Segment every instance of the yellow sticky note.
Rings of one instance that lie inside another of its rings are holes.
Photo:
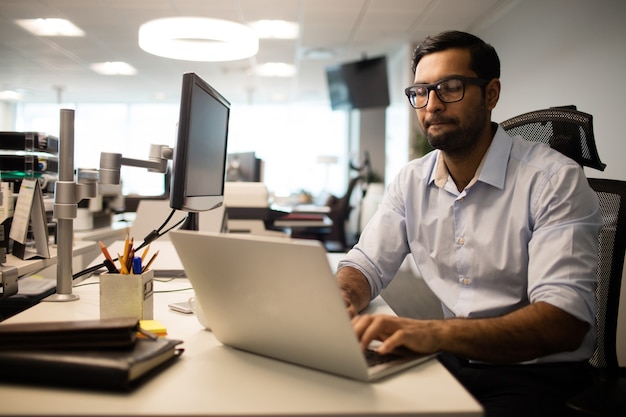
[[[163,325],[163,324],[156,320],[140,320],[139,323],[140,327],[145,330],[158,335],[163,336],[167,335],[167,329]]]

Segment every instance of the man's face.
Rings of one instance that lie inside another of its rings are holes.
[[[432,146],[451,156],[462,155],[472,150],[479,138],[480,133],[490,121],[490,113],[487,108],[481,87],[467,83],[465,87],[465,93],[462,100],[454,103],[445,103],[441,101],[434,91],[430,91],[428,103],[425,107],[416,110],[417,117],[427,139]],[[415,73],[415,83],[435,83],[449,76],[456,76],[474,77],[478,76],[470,68],[470,56],[469,51],[461,49],[451,49],[426,55],[420,60]]]

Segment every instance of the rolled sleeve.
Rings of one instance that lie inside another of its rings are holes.
[[[400,192],[403,188],[399,185],[403,180],[400,174],[389,187],[381,204],[362,232],[359,241],[338,264],[338,268],[349,266],[355,268],[364,274],[369,283],[371,290],[371,300],[379,295],[380,291],[390,283],[409,251],[406,234],[406,221],[403,197]]]
[[[544,188],[535,204],[537,212],[534,231],[529,246],[528,294],[530,302],[545,301],[594,326],[595,322],[596,303],[595,292],[597,284],[596,271],[598,260],[598,236],[602,223],[597,196],[589,187],[580,168],[569,165],[562,168],[546,180]]]

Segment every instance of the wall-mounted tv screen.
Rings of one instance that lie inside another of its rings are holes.
[[[389,95],[386,56],[329,66],[326,68],[326,72],[332,110],[345,110],[384,107],[389,105]]]

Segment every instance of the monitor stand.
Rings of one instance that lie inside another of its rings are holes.
[[[199,213],[197,212],[188,212],[187,218],[186,219],[183,223],[179,229],[180,230],[187,230],[198,231],[199,229]]]

